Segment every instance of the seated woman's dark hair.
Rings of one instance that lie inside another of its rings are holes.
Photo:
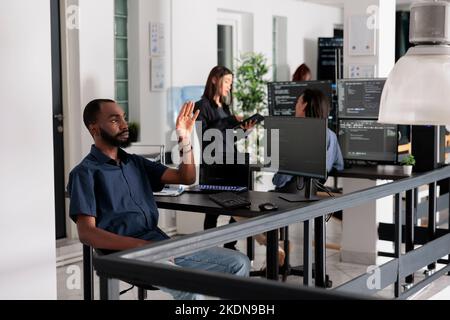
[[[316,118],[327,119],[329,115],[329,100],[322,91],[315,89],[306,89],[299,98],[299,100],[301,96],[303,100],[307,105],[305,109],[305,116],[307,117]]]

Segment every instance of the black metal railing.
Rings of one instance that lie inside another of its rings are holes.
[[[407,200],[411,201],[411,193],[421,186],[431,184],[450,177],[450,167],[445,167],[427,173],[345,195],[316,202],[305,207],[268,214],[240,222],[143,247],[106,256],[94,258],[94,265],[99,275],[105,279],[118,279],[136,282],[141,281],[155,285],[231,299],[306,299],[310,298],[321,299],[344,299],[367,298],[390,285],[394,284],[396,298],[405,298],[416,292],[450,270],[450,265],[445,266],[410,288],[402,289],[402,279],[427,266],[438,262],[440,258],[450,254],[450,236],[448,232],[439,237],[437,233],[430,234],[429,242],[415,250],[413,241],[408,244],[407,252],[402,253],[401,248],[404,232],[402,225],[403,217],[401,193],[406,192]],[[341,210],[358,206],[366,202],[395,195],[395,216],[394,259],[379,267],[380,277],[380,286],[373,288],[367,285],[372,274],[364,274],[332,290],[328,290],[300,287],[259,279],[240,278],[227,275],[171,267],[157,262],[175,256],[184,255],[232,241],[297,223],[304,222]],[[407,202],[406,214],[407,219],[405,228],[410,228],[415,206]],[[435,204],[428,207],[436,211],[436,193],[430,194],[429,200]],[[414,226],[405,235],[413,240]],[[435,211],[430,217],[434,217]],[[436,230],[432,222],[431,226]]]

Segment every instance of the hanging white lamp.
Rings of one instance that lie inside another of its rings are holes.
[[[383,91],[380,105],[379,122],[384,123],[422,125],[450,125],[450,1],[420,1],[413,4],[411,8],[410,25],[410,42],[417,45],[408,50],[407,54],[398,61],[391,72],[387,80]]]

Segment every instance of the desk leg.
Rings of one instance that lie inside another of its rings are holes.
[[[405,237],[405,249],[406,253],[410,252],[410,251],[414,250],[414,212],[414,205],[413,207],[414,197],[413,190],[406,190],[406,209],[405,214],[406,214],[405,218],[406,222]],[[414,282],[414,275],[410,275],[406,277],[406,283],[410,284]]]
[[[401,211],[402,213],[401,204],[401,198],[400,194],[396,194],[395,197],[394,221],[395,229],[394,248],[395,254],[395,258],[398,259],[398,265],[397,270],[396,281],[394,287],[395,292],[394,293],[396,298],[400,296],[401,292],[401,281],[400,277],[401,269],[400,260],[401,256],[402,236],[402,224]]]
[[[253,261],[255,258],[255,249],[253,237],[247,237],[247,255],[250,261]]]
[[[278,262],[278,229],[267,232],[267,246],[266,250],[267,266],[267,278],[273,280],[278,280],[279,267]]]
[[[326,286],[326,262],[325,241],[326,243],[325,234],[325,217],[324,216],[315,218],[315,286],[325,288]]]
[[[119,280],[115,279],[107,278],[100,276],[100,300],[118,300],[120,299],[119,286]]]
[[[306,286],[312,286],[312,224],[310,220],[304,222],[304,233],[303,256],[303,284]]]
[[[428,241],[433,241],[436,237],[436,191],[437,183],[435,182],[429,184],[429,194],[428,223]],[[436,268],[436,263],[434,262],[428,265],[428,270],[435,270]]]
[[[280,228],[280,239],[283,243],[283,249],[285,253],[284,267],[280,267],[280,269],[282,276],[282,281],[285,282],[291,271],[290,258],[290,251],[289,246],[290,248],[289,237],[289,226],[285,226],[285,227]]]

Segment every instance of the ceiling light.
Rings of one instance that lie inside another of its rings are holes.
[[[417,45],[408,50],[407,54],[398,61],[387,80],[382,94],[379,117],[379,123],[429,125],[443,125],[450,124],[450,1],[421,1],[413,4],[411,8],[410,37],[410,42]]]

